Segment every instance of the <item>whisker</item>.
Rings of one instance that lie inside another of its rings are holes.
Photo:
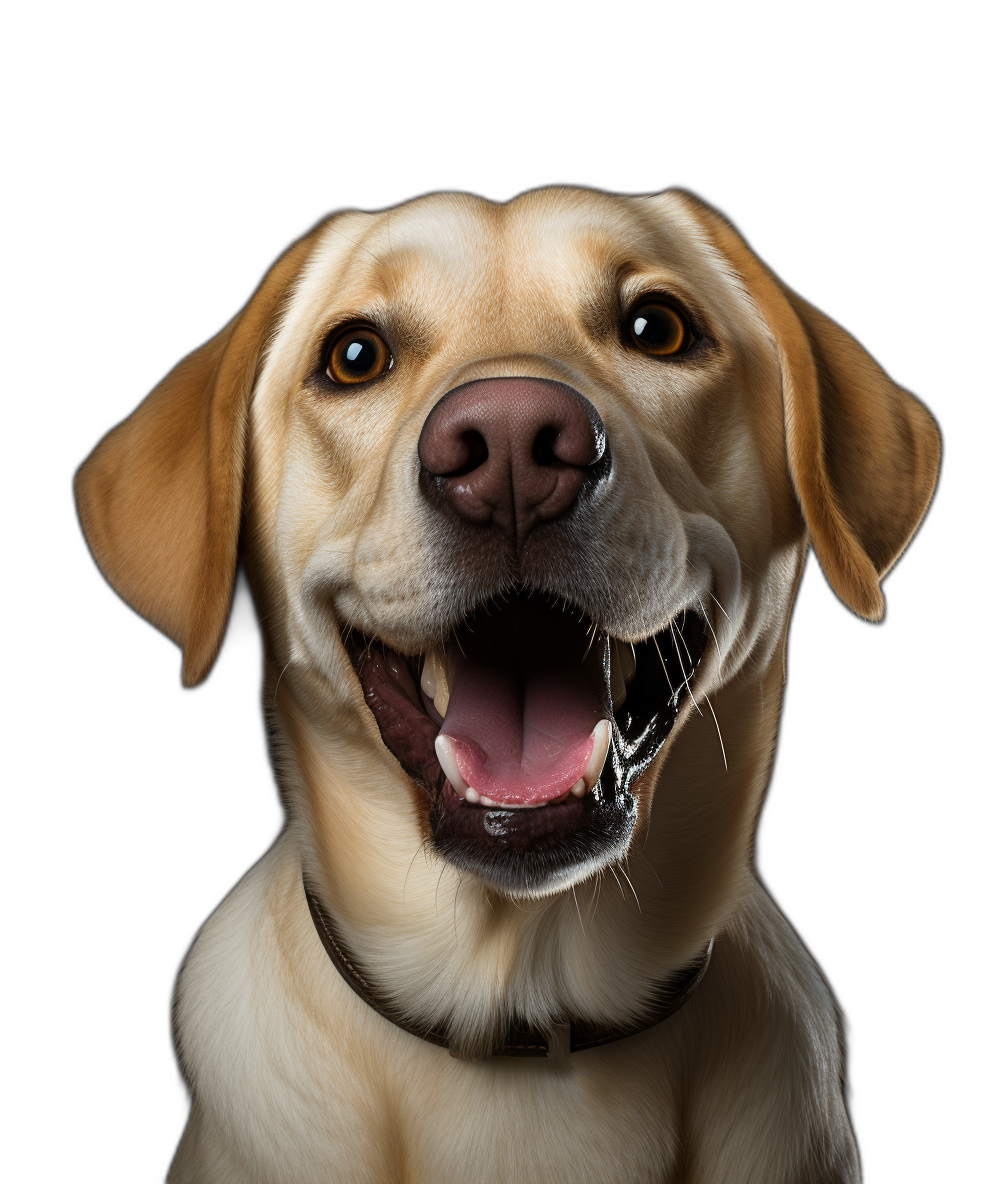
[[[593,622],[587,646],[582,657],[581,662],[583,663],[586,659],[594,643],[597,628],[597,624]]]
[[[686,667],[679,652],[679,646],[675,635],[679,630],[674,620],[672,623],[672,636],[677,652],[677,657],[679,661],[685,677],[685,683],[691,700],[698,713],[702,716],[702,712],[697,704],[690,687],[689,676],[686,672]],[[685,639],[680,633],[683,641],[683,645],[686,655],[692,666],[692,660],[689,654]]]
[[[459,648],[462,653],[464,659],[467,658],[463,647],[460,642],[456,628],[453,625],[452,629],[452,633]]]
[[[722,657],[716,632],[706,613],[706,611],[702,601],[700,603],[700,608],[709,629],[714,640],[719,659],[719,664],[721,663]]]
[[[686,650],[686,658],[689,665],[689,669],[693,670],[693,655],[689,651],[689,647],[686,643],[686,638],[682,636],[682,631],[673,619],[672,627],[674,631],[672,636],[674,641],[675,637],[675,633],[679,633],[679,637],[683,650]],[[682,623],[686,624],[686,610],[682,609]],[[689,676],[684,669],[682,672],[688,678]],[[676,646],[676,652],[679,652],[679,646]],[[680,658],[680,666],[682,662]]]
[[[594,878],[595,882],[592,899],[593,905],[592,915],[591,919],[593,924],[601,896],[602,875],[601,871],[597,871]]]
[[[285,665],[278,677],[274,692],[273,701],[275,703],[280,683],[286,670],[294,659],[292,657]]]
[[[334,227],[328,228],[342,237],[347,241],[351,242],[354,246],[370,255],[376,262],[381,263],[381,260],[372,252],[361,243],[356,241],[349,236],[343,233]]]
[[[572,885],[571,889],[580,924],[582,931],[583,937],[587,940],[582,917],[580,911],[579,905],[576,894],[576,887]]]
[[[439,876],[435,890],[435,916],[437,916],[438,902],[438,897],[441,881],[447,867],[446,863],[442,868],[441,872]]]
[[[658,655],[664,671],[666,675],[666,677],[670,690],[674,695],[677,689],[673,687],[665,665],[664,659],[659,646],[656,642],[654,647]]]
[[[714,595],[712,591],[710,594],[712,600],[723,613],[730,624],[732,623],[729,615]]]
[[[642,859],[646,862],[659,884],[663,889],[663,885],[661,880],[653,866],[641,850],[639,853]]]
[[[712,705],[708,696],[705,696],[707,702],[716,726],[718,737],[720,744],[726,772],[728,771],[728,765],[721,731]]]
[[[642,913],[640,902],[631,880],[627,872],[620,863],[616,865],[622,873],[627,882],[628,885],[633,893],[638,906],[639,913]]]
[[[407,869],[406,875],[404,879],[403,896],[403,901],[405,904],[406,885],[410,872],[415,861],[421,850],[423,850],[425,845],[425,841],[422,841],[413,856]]]
[[[461,874],[459,872],[458,881],[453,907],[453,928],[456,946],[458,945],[457,922],[457,909],[458,897],[462,884]]]

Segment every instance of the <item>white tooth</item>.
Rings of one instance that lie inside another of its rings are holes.
[[[467,785],[460,772],[450,740],[447,736],[438,735],[434,743],[436,756],[443,771],[459,797],[471,801],[478,801],[478,794]],[[470,798],[468,794],[475,794],[475,798]]]
[[[614,710],[619,710],[626,698],[626,688],[622,668],[622,661],[618,651],[620,643],[609,640],[610,690]]]
[[[633,647],[627,643],[617,642],[616,647],[625,685],[629,685],[633,680],[636,670],[636,662]]]
[[[432,652],[427,652],[421,674],[421,689],[427,696],[433,700],[437,689],[434,658]]]
[[[434,701],[435,708],[442,717],[446,716],[451,690],[446,664],[443,656],[435,651],[427,651],[421,675],[421,687],[424,693]]]
[[[581,778],[570,788],[569,793],[576,798],[580,798],[584,796],[587,790],[586,782],[584,778]]]
[[[474,805],[480,803],[480,796],[476,790],[470,787],[465,790],[465,798],[467,802]]]
[[[479,802],[480,804],[487,807],[497,806],[500,804],[485,796],[479,795]]]
[[[609,720],[600,720],[593,730],[593,747],[583,774],[583,779],[587,788],[593,788],[600,777],[607,756],[612,734],[611,724]]]

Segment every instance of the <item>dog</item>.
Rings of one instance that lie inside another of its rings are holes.
[[[632,198],[563,187],[528,192],[502,205],[459,193],[427,196],[382,213],[342,212],[327,218],[280,256],[244,309],[216,336],[183,360],[83,463],[74,481],[80,522],[98,567],[124,600],[181,646],[184,685],[206,678],[223,638],[239,561],[247,571],[266,645],[263,704],[286,821],[279,839],[204,924],[180,970],[173,1012],[178,1055],[193,1105],[168,1177],[172,1182],[333,1181],[849,1182],[860,1174],[845,1098],[842,1027],[827,982],[756,876],[753,837],[776,746],[789,616],[809,544],[840,601],[869,622],[883,617],[882,579],[915,533],[936,487],[941,441],[934,419],[841,328],[782,284],[719,212],[682,190]]]

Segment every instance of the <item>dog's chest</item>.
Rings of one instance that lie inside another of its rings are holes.
[[[675,1164],[676,1124],[669,1076],[655,1050],[641,1046],[577,1054],[565,1063],[501,1059],[473,1064],[453,1062],[441,1049],[414,1059],[412,1070],[393,1082],[386,1103],[393,1121],[407,1180],[458,1180],[653,1181],[667,1180]]]
[[[615,1182],[668,1180],[675,1168],[677,1137],[672,1091],[653,1056],[582,1054],[571,1063],[559,1066],[542,1061],[494,1062],[478,1064],[456,1063],[441,1049],[423,1050],[385,1060],[379,1072],[373,1058],[368,1066],[341,1065],[339,1089],[313,1097],[306,1112],[303,1091],[263,1107],[261,1121],[269,1125],[280,1111],[299,1112],[297,1121],[285,1134],[283,1145],[301,1147],[293,1157],[288,1150],[285,1166],[289,1174],[293,1159],[304,1158],[304,1182],[321,1178],[343,1181],[484,1181],[527,1180]]]
[[[659,1041],[630,1040],[620,1047],[576,1054],[563,1064],[539,1059],[498,1059],[474,1063],[455,1060],[444,1050],[399,1031],[373,1013],[335,1049],[318,1044],[310,1033],[285,1031],[282,1053],[235,1062],[226,1087],[228,1142],[260,1177],[309,1184],[322,1180],[356,1182],[528,1181],[660,1184],[675,1171],[678,1126],[671,1075]]]

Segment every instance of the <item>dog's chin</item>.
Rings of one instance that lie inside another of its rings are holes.
[[[451,631],[452,641],[416,655],[402,654],[352,629],[346,639],[348,652],[384,742],[420,790],[434,847],[447,861],[482,878],[499,893],[526,898],[547,895],[577,883],[627,854],[639,808],[634,786],[667,742],[709,640],[704,617],[688,608],[658,634],[632,645],[599,631],[583,613],[536,593],[522,591],[483,606]]]

